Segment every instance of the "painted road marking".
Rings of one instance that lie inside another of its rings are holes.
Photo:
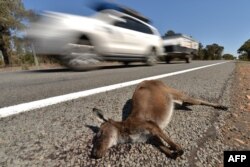
[[[16,114],[32,110],[41,108],[60,103],[72,100],[79,98],[86,97],[92,95],[109,91],[134,85],[139,83],[145,80],[151,80],[165,78],[167,77],[185,73],[197,70],[214,66],[226,63],[229,61],[223,62],[207,65],[189,69],[179,71],[170,73],[153,76],[131,81],[120,83],[102,87],[82,91],[73,93],[69,93],[69,94],[52,97],[44,99],[16,105],[2,108],[0,110],[0,118],[7,117]]]

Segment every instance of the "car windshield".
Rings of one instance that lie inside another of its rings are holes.
[[[96,19],[109,23],[113,22],[114,18],[114,17],[118,17],[114,15],[109,11],[105,10],[105,11],[98,12],[91,16],[92,18]]]

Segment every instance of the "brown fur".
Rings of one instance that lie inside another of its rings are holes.
[[[99,110],[95,109],[95,112],[99,114],[97,115],[105,121],[101,126],[100,129],[95,138],[93,150],[92,155],[97,158],[101,158],[106,153],[108,149],[114,145],[121,143],[132,142],[145,142],[150,138],[154,138],[154,142],[157,147],[169,157],[175,159],[183,154],[183,150],[180,145],[173,142],[163,131],[171,119],[173,107],[173,103],[176,102],[183,105],[202,105],[211,106],[215,108],[224,109],[228,109],[221,105],[208,102],[199,99],[195,99],[190,97],[175,89],[171,88],[166,85],[161,81],[157,80],[142,81],[136,88],[132,98],[132,108],[131,113],[126,120],[118,122],[111,119],[107,119],[103,116]],[[170,147],[165,146],[161,139],[168,143]]]

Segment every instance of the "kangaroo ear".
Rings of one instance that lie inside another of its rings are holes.
[[[107,122],[108,121],[108,117],[107,119],[103,114],[103,111],[99,109],[95,108],[93,108],[93,113],[97,116],[98,120],[100,120],[102,122]]]

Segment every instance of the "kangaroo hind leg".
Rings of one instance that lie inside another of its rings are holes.
[[[194,98],[190,97],[186,97],[181,100],[183,100],[183,104],[184,106],[193,105],[201,105],[213,107],[217,109],[226,110],[228,110],[228,107],[222,105],[217,103],[213,103],[199,99]]]

